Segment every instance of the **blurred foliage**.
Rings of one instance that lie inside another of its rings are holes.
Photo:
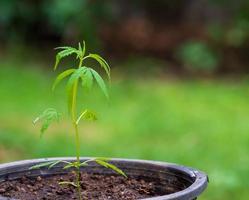
[[[237,47],[240,47],[244,45],[249,38],[249,18],[247,20],[245,19],[240,19],[236,21],[235,22],[227,31],[227,33],[225,36],[226,41],[229,45]],[[247,16],[249,17],[249,15]]]
[[[0,41],[7,44],[19,41],[25,44],[35,44],[35,46],[58,45],[63,41],[71,44],[84,38],[90,45],[90,49],[95,48],[103,48],[106,52],[110,52],[117,56],[117,50],[121,50],[122,55],[128,55],[136,53],[141,53],[146,56],[149,54],[155,57],[159,57],[174,63],[176,51],[185,51],[178,57],[174,65],[180,61],[189,66],[189,69],[198,71],[201,70],[213,71],[214,67],[220,69],[215,71],[240,69],[242,71],[248,71],[249,60],[246,54],[249,49],[249,0],[243,0],[236,1],[232,0],[205,0],[201,1],[197,0],[186,1],[182,0],[174,1],[157,0],[153,1],[147,0],[142,1],[140,0],[129,1],[123,0],[74,0],[73,2],[69,0],[38,0],[34,1],[26,0],[22,1],[14,0],[0,0]],[[198,41],[199,44],[191,44],[192,41]],[[208,59],[202,63],[200,59]],[[196,55],[194,51],[200,51]]]
[[[77,0],[72,1],[68,0],[42,0],[34,1],[2,0],[0,3],[0,11],[1,15],[0,18],[1,38],[11,40],[15,39],[28,40],[47,40],[48,43],[51,40],[60,40],[62,39],[70,41],[78,41],[78,38],[83,38],[87,41],[90,41],[92,46],[98,43],[96,35],[96,26],[98,23],[98,19],[104,20],[105,16],[108,19],[108,15],[105,9],[106,5],[101,1]]]
[[[110,105],[99,100],[104,96],[97,90],[89,96],[82,94],[78,97],[84,101],[85,105],[97,111],[99,119],[95,124],[85,122],[81,125],[84,131],[80,133],[82,143],[81,156],[88,156],[115,157],[158,160],[177,163],[197,168],[208,173],[210,180],[208,188],[199,199],[206,200],[247,200],[249,193],[248,171],[249,159],[248,155],[249,149],[249,106],[248,102],[249,96],[249,79],[229,80],[172,80],[145,78],[138,72],[134,78],[125,79],[113,74],[112,86],[110,92]],[[53,81],[55,74],[43,70],[39,67],[46,64],[35,60],[31,63],[17,61],[11,58],[3,58],[0,64],[0,92],[1,102],[0,125],[0,161],[4,162],[22,159],[57,156],[74,156],[74,148],[70,148],[74,142],[71,138],[71,126],[66,116],[67,111],[66,104],[62,99],[66,99],[66,95],[62,86],[58,86],[56,92],[52,93],[50,86]],[[38,112],[42,111],[47,105],[56,106],[64,115],[60,124],[53,124],[50,128],[46,140],[39,140],[39,128],[33,126],[32,121]]]
[[[184,44],[180,47],[178,51],[178,55],[180,59],[186,67],[195,70],[212,71],[217,68],[218,64],[219,61],[217,56],[205,43],[201,42],[189,42]]]
[[[246,45],[247,41],[249,38],[249,20],[238,20],[228,27],[223,26],[220,24],[213,23],[208,26],[208,33],[211,39],[215,41],[213,42],[220,42],[227,46],[237,47],[238,48],[244,46],[242,45]]]
[[[66,37],[74,41],[78,38],[84,38],[84,40],[89,41],[96,46],[97,39],[96,34],[96,28],[100,18],[103,20],[108,16],[105,7],[105,3],[102,1],[77,0],[72,1],[70,0],[45,0],[42,6],[42,10],[43,10],[50,27],[51,27],[53,31],[60,35],[61,34]]]

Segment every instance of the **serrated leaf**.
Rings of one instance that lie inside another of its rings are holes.
[[[56,78],[53,84],[52,89],[53,90],[54,90],[58,83],[66,77],[73,73],[75,70],[76,69],[69,69],[59,74]]]
[[[79,164],[76,160],[76,162],[70,163],[64,166],[63,169],[67,169],[72,167],[79,168],[80,164],[80,162]]]
[[[62,160],[58,160],[56,161],[51,161],[38,164],[31,167],[28,169],[38,169],[42,167],[48,167],[48,169],[49,169],[62,162],[63,163],[70,164],[70,162]]]
[[[94,70],[90,68],[92,74],[100,88],[106,97],[108,100],[109,98],[109,97],[107,89],[104,81],[100,75]]]
[[[51,124],[51,123],[56,121],[58,122],[60,118],[61,114],[56,111],[56,110],[52,108],[48,108],[50,109],[47,109],[32,122],[35,124],[39,121],[42,121],[42,125],[40,131],[41,132],[40,137],[42,137],[44,133],[48,128]]]
[[[50,165],[49,165],[48,169],[50,169],[54,167],[56,165],[62,162],[63,161],[60,160],[56,161]]]
[[[68,169],[72,167],[76,167],[72,164],[73,163],[66,165],[62,168],[64,169]]]
[[[97,117],[95,113],[91,111],[87,110],[86,110],[82,112],[78,118],[76,122],[76,124],[80,124],[79,123],[81,119],[92,121],[98,120],[97,119]]]
[[[93,57],[98,61],[100,61],[98,62],[104,66],[105,65],[106,66],[108,71],[110,71],[110,67],[106,60],[104,58],[97,54],[91,54],[89,55]]]
[[[80,164],[80,166],[82,165],[85,166],[83,165],[88,165],[89,162],[92,162],[96,160],[96,158],[94,158],[86,160]]]
[[[68,56],[74,53],[78,54],[79,53],[77,49],[71,47],[66,49],[65,49],[57,53],[61,58]]]
[[[81,67],[77,68],[79,69],[75,69],[75,70],[70,77],[68,83],[68,87],[72,87],[72,86],[75,82],[77,80],[82,76],[83,76],[87,69],[87,67],[83,67],[85,66]]]
[[[68,81],[67,85],[68,101],[68,107],[70,113],[71,111],[72,105],[74,96],[76,95],[78,82],[79,78],[83,75],[86,69],[86,67],[81,67],[77,69],[76,69],[71,75]]]
[[[110,67],[106,60],[97,54],[90,54],[84,58],[92,58],[96,60],[105,71],[108,76],[108,77],[110,81]]]
[[[43,167],[46,167],[54,163],[54,162],[58,162],[56,161],[48,161],[50,162],[41,163],[33,166],[28,169],[34,170],[32,169],[39,169]]]
[[[107,167],[105,168],[109,168],[113,170],[119,174],[127,178],[126,174],[120,169],[114,165],[109,163],[105,161],[100,159],[96,159],[95,162],[102,166]]]
[[[89,68],[87,68],[85,72],[84,71],[84,75],[83,73],[81,77],[82,82],[82,86],[88,90],[88,91],[92,88],[93,82],[93,76]]]
[[[53,48],[56,50],[61,49],[69,49],[73,48],[74,49],[73,47],[69,46],[62,46],[60,47]]]
[[[55,64],[54,66],[54,70],[56,70],[59,63],[61,59],[74,53],[78,55],[79,53],[80,52],[76,49],[72,47],[58,47],[55,49],[63,49],[63,50],[57,53],[56,58]]]

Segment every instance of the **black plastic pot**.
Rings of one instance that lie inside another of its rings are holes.
[[[207,175],[200,171],[190,168],[174,164],[162,162],[150,161],[142,160],[120,159],[112,159],[111,162],[121,169],[129,176],[147,178],[151,178],[155,179],[159,181],[167,181],[166,177],[172,180],[169,184],[173,187],[178,187],[177,184],[184,184],[186,188],[178,192],[167,195],[160,196],[151,198],[146,198],[146,200],[193,200],[197,198],[204,190],[207,187],[208,179]],[[44,168],[33,170],[29,170],[30,167],[40,163],[45,162],[56,160],[64,160],[71,161],[75,158],[67,158],[59,158],[39,159],[19,161],[0,165],[0,182],[4,181],[9,180],[17,179],[23,176],[35,177],[36,176],[46,176],[58,174],[63,174],[68,172],[68,170],[62,170],[63,164],[59,164],[54,167],[50,169]],[[96,163],[92,163],[92,164],[86,167],[82,168],[82,172],[83,171],[100,174],[113,174],[115,173],[111,170],[98,165]],[[12,200],[14,199],[6,198],[0,196],[0,200]],[[92,158],[84,158],[84,157],[80,159],[83,161]]]

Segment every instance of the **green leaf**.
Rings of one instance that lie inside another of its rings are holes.
[[[68,81],[67,85],[68,101],[68,108],[70,113],[71,111],[73,100],[73,98],[76,94],[77,90],[78,81],[81,76],[84,75],[85,71],[88,68],[84,67],[79,67],[81,68],[76,69],[71,75]]]
[[[56,121],[58,122],[61,116],[61,114],[57,112],[54,108],[51,108],[47,109],[32,122],[35,124],[39,121],[42,121],[42,125],[40,131],[41,132],[40,136],[41,138],[46,130],[47,130],[51,123]]]
[[[81,162],[83,163],[80,163],[79,167],[80,165],[80,167],[84,166],[88,166],[89,165],[85,162]]]
[[[86,49],[86,45],[84,40],[83,42],[83,46],[82,55],[83,58],[85,55]]]
[[[83,73],[81,77],[82,82],[82,86],[88,90],[88,91],[92,88],[93,82],[93,76],[90,69],[88,67],[85,72],[84,71],[84,75]]]
[[[113,170],[119,174],[127,178],[126,174],[120,169],[114,165],[109,163],[105,161],[100,159],[96,159],[95,162],[102,166],[107,167],[105,168],[109,168]]]
[[[97,120],[96,114],[94,112],[87,110],[85,110],[85,112],[84,110],[78,118],[76,122],[76,124],[79,124],[80,120],[82,119],[90,121],[94,121]]]
[[[59,63],[61,59],[61,58],[59,54],[57,54],[56,57],[55,65],[54,66],[54,70],[56,70]]]
[[[56,50],[61,49],[65,50],[66,49],[76,49],[70,46],[62,46],[60,47],[53,48]]]
[[[58,47],[55,49],[63,49],[63,50],[57,53],[56,58],[55,64],[54,66],[54,70],[56,70],[59,63],[61,59],[74,53],[77,55],[79,54],[79,51],[76,49],[72,47]]]
[[[53,90],[54,90],[58,83],[66,77],[71,74],[76,70],[74,69],[69,69],[59,74],[56,78],[53,84],[52,89]]]
[[[79,163],[76,161],[77,162],[69,163],[63,167],[63,169],[67,169],[72,167],[79,168],[80,167],[80,163]]]
[[[111,160],[110,158],[102,157],[98,157],[94,159],[97,160],[101,160],[107,162]]]
[[[33,166],[28,169],[32,170],[35,169],[39,169],[43,167],[46,167],[58,161],[48,161],[50,162],[41,163]]]
[[[69,48],[66,48],[56,54],[58,55],[62,58],[70,55],[74,53],[78,54],[80,52],[76,49],[71,47],[67,47]]]
[[[97,54],[89,54],[89,55],[84,58],[84,59],[88,58],[92,58],[96,60],[105,71],[108,76],[108,77],[110,81],[110,67],[106,60]]]
[[[78,44],[78,50],[79,52],[77,56],[76,55],[76,59],[81,58],[82,58],[82,49],[80,41]]]
[[[48,168],[50,169],[54,167],[56,165],[62,162],[63,161],[60,160],[56,161],[50,165],[49,166]]]
[[[48,167],[48,169],[49,169],[60,163],[72,164],[70,162],[62,160],[58,160],[56,161],[51,161],[38,164],[31,167],[28,169],[38,169],[42,167]]]
[[[64,169],[67,169],[75,166],[71,163],[71,164],[66,165],[62,168]]]
[[[75,187],[78,187],[76,186],[78,185],[73,182],[65,181],[61,181],[63,182],[59,182],[59,185],[66,185],[64,184],[68,185],[71,185]]]
[[[89,159],[81,163],[80,166],[83,166],[81,165],[86,166],[87,166],[89,162],[93,162],[97,159],[95,158],[91,158],[93,159]]]
[[[70,77],[68,83],[68,87],[71,88],[76,81],[83,76],[87,69],[87,67],[83,67],[85,66],[81,67],[77,68],[79,69],[75,69],[75,70],[71,76]]]
[[[82,51],[82,49],[80,41],[78,44],[78,49],[81,53]]]
[[[94,70],[90,68],[92,74],[100,88],[106,97],[108,100],[109,98],[109,97],[107,89],[104,81],[100,75]]]

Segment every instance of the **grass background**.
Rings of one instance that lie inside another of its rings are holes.
[[[245,79],[239,81],[233,80],[172,80],[145,78],[138,73],[132,78],[123,77],[114,69],[113,82],[110,90],[111,99],[108,104],[99,92],[93,92],[89,98],[84,95],[79,97],[79,106],[86,107],[96,110],[99,115],[99,120],[94,123],[83,123],[80,128],[81,136],[81,156],[96,156],[119,157],[158,160],[177,163],[198,168],[208,173],[210,180],[209,186],[200,199],[205,200],[237,199],[247,200],[249,195],[249,173],[248,169],[249,163],[249,80]],[[47,69],[42,70],[41,65],[35,61],[17,62],[12,59],[2,59],[0,63],[0,158],[1,162],[41,157],[62,156],[74,156],[74,139],[71,127],[66,112],[65,96],[63,86],[59,86],[54,94],[50,90],[55,74],[49,73]],[[64,114],[62,121],[51,126],[43,138],[39,140],[39,127],[33,127],[32,120],[47,107],[54,107]]]

